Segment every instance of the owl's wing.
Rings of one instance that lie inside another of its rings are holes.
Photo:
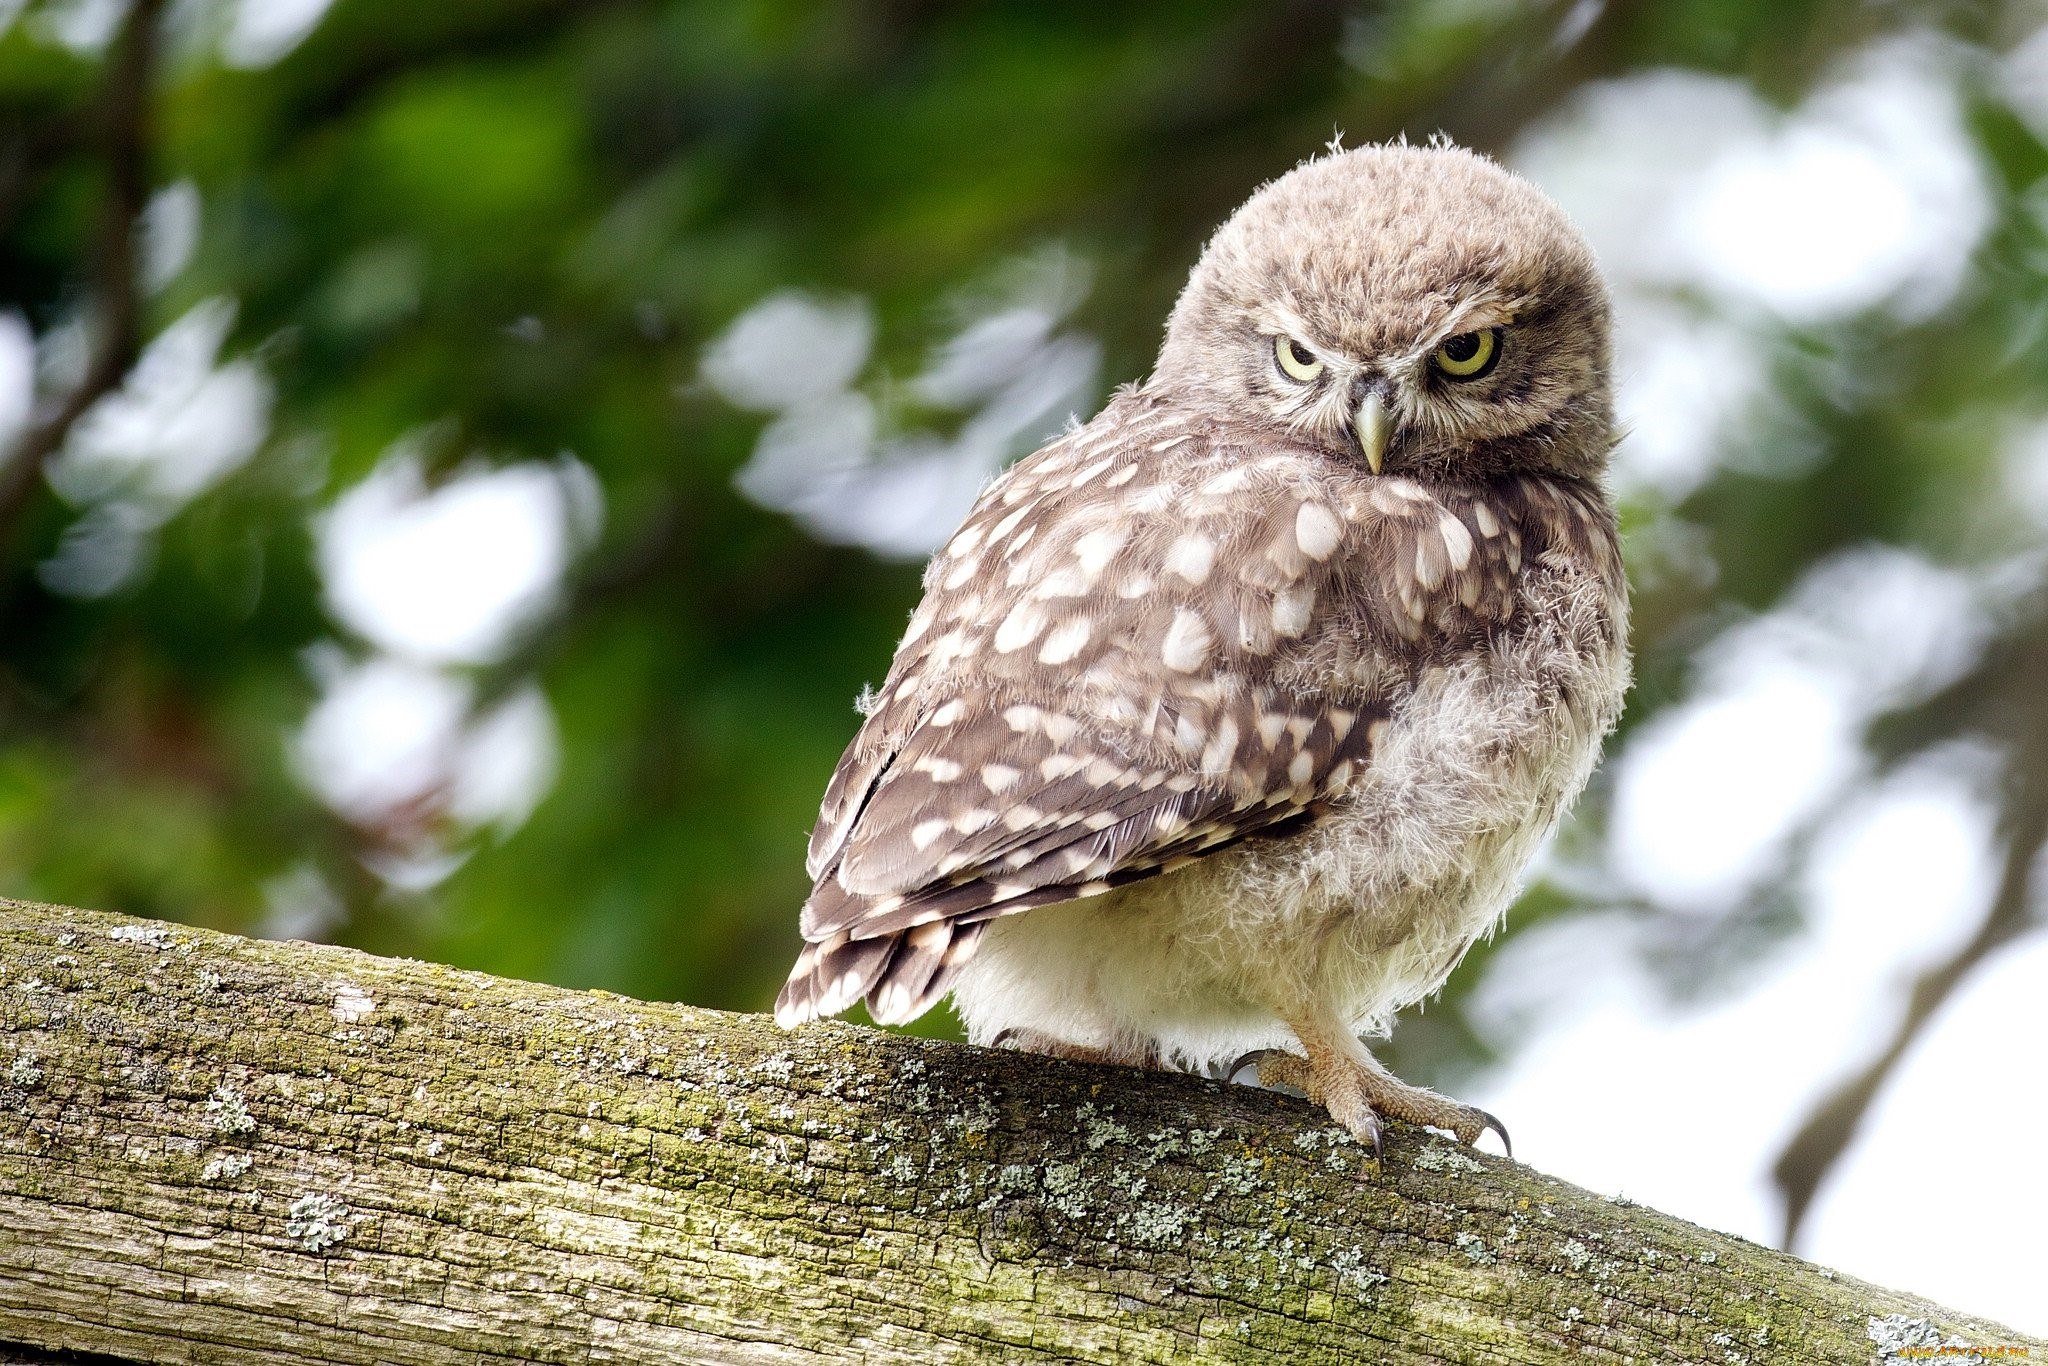
[[[840,1012],[864,995],[882,1023],[913,1019],[943,995],[991,918],[1153,877],[1253,835],[1277,833],[1342,797],[1363,773],[1386,729],[1387,700],[1434,642],[1508,618],[1522,552],[1522,518],[1482,500],[1446,501],[1411,481],[1354,476],[1311,450],[1234,442],[1139,395],[1125,394],[1087,426],[1015,467],[990,488],[927,573],[927,591],[871,714],[831,782],[809,854],[815,886],[801,917],[806,946],[777,1004],[784,1023]]]
[[[942,995],[992,917],[1093,895],[1185,865],[1255,833],[1270,832],[1306,818],[1318,800],[1340,794],[1369,749],[1370,718],[1354,710],[1294,716],[1274,711],[1281,741],[1261,757],[1255,782],[1129,759],[1081,729],[1072,717],[1025,703],[994,713],[961,713],[951,737],[922,728],[877,784],[843,857],[820,879],[804,910],[805,951],[778,1006],[778,1015],[837,1013],[865,994],[875,1018],[886,1023],[915,1017]]]

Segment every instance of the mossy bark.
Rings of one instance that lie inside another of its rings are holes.
[[[2044,1345],[1747,1243],[1582,1191],[1424,1133],[1394,1129],[1384,1172],[1304,1102],[1244,1088],[1003,1054],[827,1024],[788,1035],[762,1019],[558,989],[325,947],[264,942],[62,908],[0,901],[0,1361],[42,1361],[81,1351],[124,1361],[458,1363],[494,1361],[1599,1362],[1868,1362],[1903,1344]]]

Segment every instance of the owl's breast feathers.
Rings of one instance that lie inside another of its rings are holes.
[[[1426,666],[1477,648],[1516,620],[1523,575],[1567,566],[1604,584],[1620,621],[1623,586],[1612,513],[1595,487],[1533,474],[1483,483],[1376,477],[1311,449],[1233,432],[1140,393],[1124,393],[1093,421],[1019,463],[993,484],[926,572],[926,591],[868,718],[830,782],[808,856],[815,887],[802,915],[806,946],[776,1006],[784,1024],[841,1011],[863,996],[882,1023],[913,1019],[942,996],[991,918],[1162,874],[1248,837],[1282,833],[1344,800],[1385,735],[1393,705]]]

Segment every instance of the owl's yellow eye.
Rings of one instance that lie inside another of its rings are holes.
[[[1280,336],[1275,338],[1275,354],[1278,365],[1287,376],[1299,382],[1306,383],[1314,380],[1324,371],[1324,363],[1299,342],[1290,337]]]
[[[1492,369],[1498,358],[1500,347],[1499,328],[1462,334],[1447,339],[1433,354],[1432,361],[1441,373],[1455,380],[1471,380],[1483,376]]]

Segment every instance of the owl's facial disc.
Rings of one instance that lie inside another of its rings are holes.
[[[1544,470],[1591,476],[1602,470],[1613,442],[1607,297],[1589,248],[1561,212],[1533,186],[1480,156],[1446,147],[1396,145],[1352,149],[1312,160],[1261,189],[1213,237],[1174,310],[1152,380],[1217,416],[1321,447],[1332,458],[1400,473],[1488,477],[1505,471]],[[1366,412],[1367,387],[1375,384],[1384,412]]]
[[[1498,386],[1512,378],[1510,373],[1494,379],[1507,351],[1508,313],[1490,307],[1460,308],[1451,324],[1362,353],[1331,341],[1326,330],[1277,304],[1246,321],[1251,345],[1268,357],[1264,365],[1271,416],[1297,434],[1320,441],[1336,452],[1359,459],[1376,475],[1391,462],[1399,469],[1427,456],[1446,430],[1458,435],[1488,415]]]

